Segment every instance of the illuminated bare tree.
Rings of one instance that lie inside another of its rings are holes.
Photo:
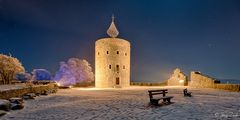
[[[11,84],[11,81],[15,78],[16,74],[21,72],[25,72],[25,69],[24,68],[18,59],[13,57],[1,54],[0,55],[0,84]]]
[[[60,67],[56,74],[54,79],[60,84],[64,86],[75,85],[76,83],[89,82],[94,81],[94,75],[92,71],[92,69],[90,65],[86,60],[82,60],[77,58],[71,58],[66,62],[62,62],[60,63]]]

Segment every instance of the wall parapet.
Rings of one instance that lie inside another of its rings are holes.
[[[12,89],[0,91],[0,99],[8,99],[12,97],[20,97],[25,94],[28,93],[43,93],[44,91],[53,90],[51,89],[56,89],[58,88],[56,84],[51,84],[53,83],[46,85],[38,85],[25,87],[16,89]]]

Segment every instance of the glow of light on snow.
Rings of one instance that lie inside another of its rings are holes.
[[[61,84],[57,82],[57,86],[61,86]]]
[[[183,83],[185,81],[183,80],[179,80],[179,83]]]

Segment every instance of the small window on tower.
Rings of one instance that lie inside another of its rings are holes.
[[[119,72],[119,65],[116,65],[116,71]]]
[[[109,65],[109,69],[111,69],[111,65]]]
[[[116,79],[116,85],[119,85],[120,83],[120,78],[118,76]]]
[[[117,54],[119,54],[119,51],[117,51]]]
[[[127,56],[127,53],[125,53],[125,56]]]
[[[98,51],[98,55],[100,55],[100,53]]]
[[[107,54],[109,54],[109,51],[107,51]]]
[[[125,65],[123,65],[123,69],[125,69]]]

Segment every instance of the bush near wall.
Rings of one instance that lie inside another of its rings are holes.
[[[167,86],[167,81],[163,81],[165,82],[158,83],[144,82],[131,82],[130,85],[133,86]]]

